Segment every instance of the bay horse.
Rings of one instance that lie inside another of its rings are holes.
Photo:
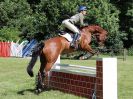
[[[35,49],[32,54],[32,57],[27,67],[27,72],[32,78],[34,75],[32,70],[37,60],[37,57],[40,56],[40,68],[37,77],[36,91],[40,93],[43,88],[44,84],[44,78],[48,75],[48,71],[49,72],[56,61],[58,57],[61,53],[67,53],[75,51],[75,50],[70,47],[70,42],[67,41],[64,37],[58,36],[44,41],[39,45],[36,46]],[[107,37],[107,31],[100,27],[101,26],[93,25],[89,25],[91,26],[87,26],[80,28],[81,34],[80,41],[79,39],[80,50],[83,50],[88,52],[92,54],[92,55],[96,54],[96,51],[93,50],[90,45],[92,37],[92,34],[95,38],[96,37],[97,41],[101,47],[102,46],[103,46],[105,41]]]

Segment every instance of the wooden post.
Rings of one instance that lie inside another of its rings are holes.
[[[123,61],[126,61],[127,51],[126,49],[123,49]]]

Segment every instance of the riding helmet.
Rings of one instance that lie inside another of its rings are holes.
[[[87,10],[87,7],[85,6],[79,6],[78,12],[79,10],[79,12],[82,11]]]

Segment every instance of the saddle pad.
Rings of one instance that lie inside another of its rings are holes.
[[[69,33],[67,33],[63,35],[59,34],[61,36],[65,38],[66,38],[66,41],[67,39],[70,43],[73,39]]]

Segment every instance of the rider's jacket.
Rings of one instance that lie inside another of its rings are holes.
[[[69,20],[72,24],[76,25],[79,24],[77,25],[81,24],[79,25],[84,26],[84,21],[83,23],[84,17],[85,16],[81,13],[80,13],[73,15]]]

